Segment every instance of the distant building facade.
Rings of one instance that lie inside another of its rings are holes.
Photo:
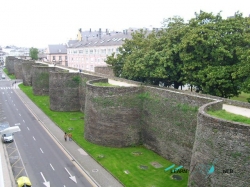
[[[48,47],[46,53],[47,57],[47,61],[48,61],[54,64],[59,64],[64,66],[68,66],[67,49],[67,45],[65,44],[59,44],[55,45],[48,45]]]
[[[78,68],[80,70],[94,71],[95,66],[108,66],[105,62],[106,58],[113,53],[117,54],[119,46],[120,48],[126,39],[132,39],[131,33],[126,30],[122,32],[110,32],[106,29],[103,33],[100,28],[99,31],[90,31],[92,30],[82,32],[80,29],[77,35],[77,42],[70,44],[67,49],[68,61],[68,67]]]

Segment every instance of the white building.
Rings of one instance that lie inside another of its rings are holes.
[[[107,29],[106,32],[101,32],[101,30],[92,32],[91,29],[82,33],[80,28],[78,35],[78,40],[76,43],[72,43],[68,46],[67,50],[68,62],[68,66],[71,67],[77,68],[82,70],[93,71],[95,66],[108,66],[105,62],[107,56],[118,52],[118,48],[122,45],[125,39],[132,39],[131,32],[127,31],[119,32],[109,32]]]

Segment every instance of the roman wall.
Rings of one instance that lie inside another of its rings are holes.
[[[228,121],[211,116],[205,112],[210,109],[217,110],[222,108],[222,101],[216,101],[204,105],[199,108],[198,119],[195,137],[194,147],[193,149],[191,161],[189,181],[189,186],[200,187],[214,187],[212,186],[221,187],[244,187],[249,186],[250,182],[249,172],[250,174],[250,126],[245,124]],[[212,167],[216,168],[213,173],[209,172]]]
[[[87,84],[86,96],[85,111],[84,110],[85,118],[85,124],[84,137],[89,141],[93,143],[105,146],[116,147],[123,147],[135,145],[139,145],[141,142],[141,125],[140,120],[142,105],[142,100],[140,99],[142,92],[142,88],[137,86],[135,87],[124,87],[114,86],[110,87],[102,86],[96,86],[95,83],[102,82],[108,82],[108,79],[100,79],[98,80],[88,81]]]
[[[49,72],[51,71],[55,71],[55,67],[44,66],[34,65],[33,64],[32,69],[32,87],[34,95],[49,95]]]
[[[59,72],[65,70],[55,67],[51,68],[45,67],[41,67],[29,61],[22,62],[22,74],[24,85],[32,85],[36,93],[43,94],[48,93],[50,98],[50,109],[56,111],[82,111],[85,115],[84,137],[91,142],[100,145],[114,147],[124,147],[144,144],[143,145],[147,148],[157,153],[163,157],[178,165],[182,165],[189,170],[189,186],[200,187],[208,187],[212,186],[225,187],[244,187],[250,185],[250,180],[249,175],[250,167],[250,126],[243,124],[225,120],[214,117],[207,114],[208,109],[217,110],[222,109],[222,104],[228,104],[241,107],[250,108],[250,104],[212,96],[177,90],[150,86],[142,86],[139,83],[110,76],[105,77],[103,74],[87,72],[77,73]],[[130,84],[135,84],[127,87],[114,85],[110,87],[98,85],[97,84],[101,82],[108,82],[107,77],[117,81]],[[12,58],[6,60],[6,67],[12,69],[15,65]],[[209,171],[214,167],[216,169],[212,172]],[[40,91],[47,88],[46,92]]]
[[[14,70],[15,78],[18,79],[22,79],[23,78],[22,75],[22,66],[23,60],[19,59],[21,60],[16,61],[14,64]]]
[[[92,80],[98,79],[102,78],[100,76],[96,76],[91,74],[81,73],[80,76],[79,94],[79,95],[80,111],[84,112],[85,107],[86,95],[86,87],[87,87],[86,85],[87,81]]]
[[[26,86],[31,86],[32,84],[32,79],[31,74],[32,66],[36,64],[35,63],[34,61],[26,61],[22,63],[22,74],[23,84]]]
[[[96,70],[93,70],[97,73],[98,73],[108,76],[106,75],[110,76],[114,76],[113,69],[109,66],[97,66],[93,68]]]
[[[15,70],[14,72],[14,65],[16,61],[17,63],[18,59],[16,57],[12,56],[7,56],[6,59],[5,65],[6,63],[6,69],[8,70],[9,74],[14,74]]]
[[[56,111],[79,111],[80,109],[79,96],[79,89],[80,77],[79,73],[56,72],[54,72],[50,71],[52,72],[49,72],[49,89],[50,105],[50,109]]]

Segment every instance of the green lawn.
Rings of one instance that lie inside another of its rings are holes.
[[[113,174],[116,178],[120,180],[123,185],[127,187],[186,187],[188,179],[188,173],[182,173],[177,175],[182,176],[183,180],[177,181],[171,179],[171,175],[170,171],[164,173],[164,168],[168,167],[174,163],[172,163],[153,152],[147,149],[142,146],[131,147],[127,148],[114,148],[99,146],[91,143],[85,140],[83,136],[84,132],[84,114],[80,112],[54,112],[49,109],[49,96],[34,96],[33,94],[32,87],[28,86],[21,85],[19,86],[30,99],[40,108],[64,131],[68,131],[69,128],[74,128],[72,131],[73,140],[79,145],[98,162],[102,165]],[[162,168],[156,168],[151,165],[151,162],[157,162],[163,166]],[[144,166],[148,169],[141,169],[140,166]],[[128,174],[124,173],[128,170]]]
[[[3,70],[9,78],[13,80],[14,78],[15,80],[15,75],[14,74],[10,74],[6,68],[3,69]]]
[[[250,125],[250,118],[244,116],[238,115],[231,113],[227,112],[224,110],[219,110],[217,111],[208,111],[207,113],[213,116],[215,116],[219,118],[225,119],[231,121],[243,123],[248,124]]]
[[[245,102],[249,102],[247,100],[247,98],[250,98],[250,94],[249,93],[245,93],[243,92],[237,97],[232,97],[231,99],[233,100]]]
[[[95,83],[92,84],[96,86],[110,87],[118,87],[118,85],[113,85],[109,83],[99,82]]]

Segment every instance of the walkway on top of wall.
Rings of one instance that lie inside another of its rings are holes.
[[[226,110],[228,112],[240,115],[245,116],[249,118],[250,118],[250,109],[236,106],[224,104],[223,105],[222,109]]]

